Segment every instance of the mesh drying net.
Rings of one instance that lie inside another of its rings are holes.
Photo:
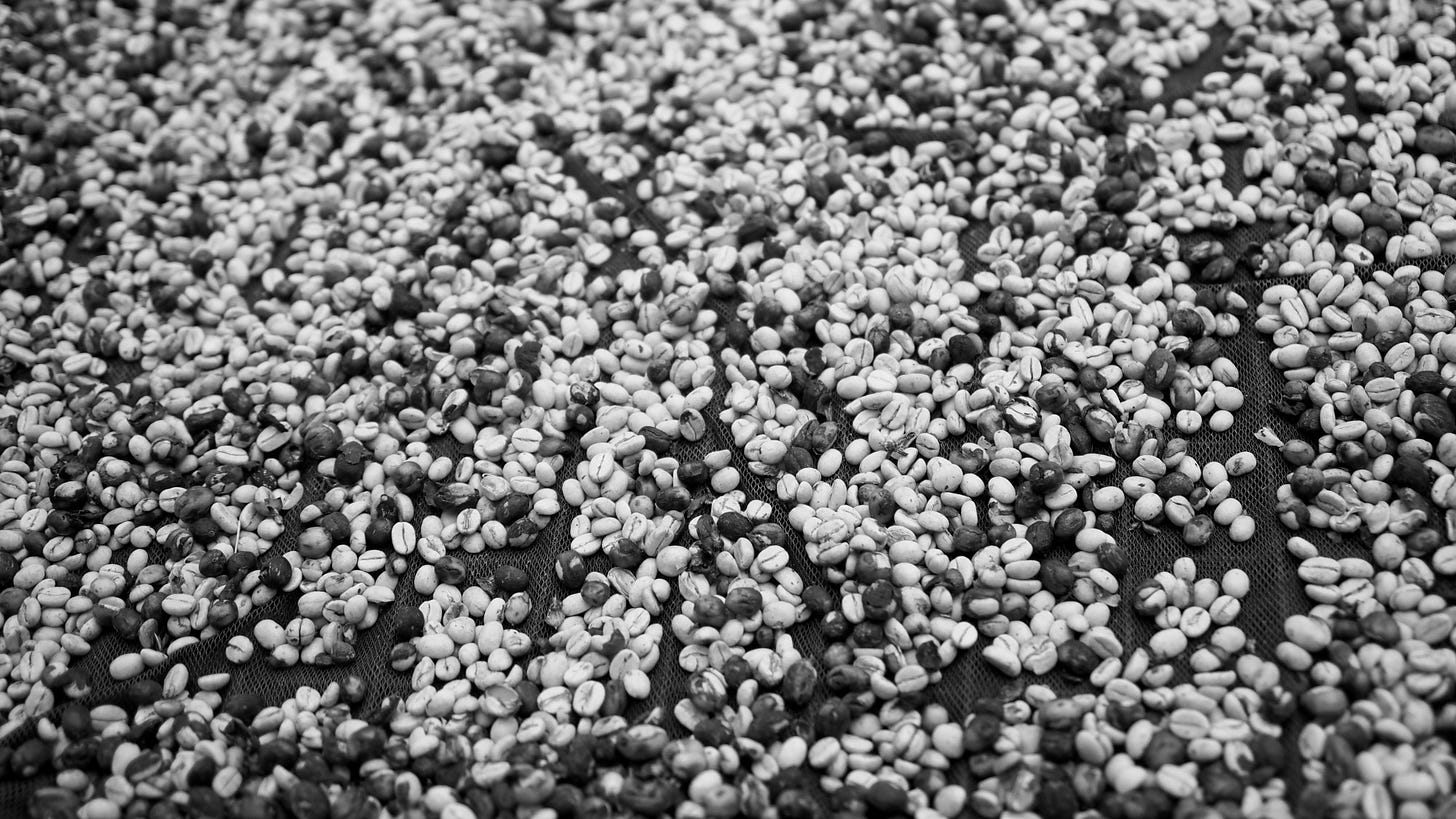
[[[1257,536],[1242,545],[1229,542],[1224,531],[1196,555],[1201,576],[1219,577],[1228,567],[1243,567],[1258,591],[1246,600],[1239,622],[1261,654],[1269,655],[1281,637],[1284,618],[1308,608],[1284,545],[1285,535],[1271,509],[1284,473],[1276,455],[1255,441],[1254,432],[1265,425],[1286,437],[1290,427],[1269,409],[1267,398],[1277,394],[1281,379],[1268,363],[1269,345],[1247,322],[1238,336],[1224,342],[1225,354],[1237,364],[1249,403],[1237,414],[1234,428],[1222,434],[1203,432],[1191,437],[1191,451],[1202,462],[1222,459],[1247,448],[1260,455],[1258,469],[1238,482],[1235,493],[1258,523]],[[417,566],[412,564],[399,588],[397,601],[383,611],[377,625],[358,636],[358,661],[343,668],[303,666],[278,671],[260,660],[235,668],[224,659],[223,648],[232,635],[251,634],[254,624],[265,618],[287,621],[296,610],[297,593],[282,595],[211,639],[178,652],[176,660],[189,666],[194,677],[223,670],[233,675],[232,688],[258,693],[267,704],[278,704],[304,685],[320,689],[352,672],[369,682],[371,698],[409,694],[409,676],[388,668],[393,626],[400,611],[423,602],[408,582]],[[531,549],[520,552],[462,555],[475,578],[485,577],[504,560],[517,563],[531,579],[535,610],[523,628],[531,634],[542,634],[544,603],[557,594],[552,561],[568,545],[571,511],[557,515]],[[770,481],[753,475],[717,413],[723,407],[724,379],[718,379],[708,417],[708,435],[680,452],[688,460],[717,449],[731,450],[747,497],[770,503],[778,520],[790,534],[792,565],[809,583],[823,580],[819,569],[809,563]],[[1010,681],[970,651],[946,671],[933,696],[959,718],[976,698],[1004,690]],[[1124,510],[1124,539],[1133,562],[1124,586],[1131,589],[1188,551],[1179,537],[1168,531],[1150,534],[1135,527]],[[662,647],[662,661],[654,673],[652,699],[634,706],[633,719],[656,707],[669,711],[680,696],[685,675],[674,661],[680,648],[669,632]],[[108,682],[108,662],[131,648],[110,634],[98,642],[81,666],[90,670],[96,686],[82,701],[86,706],[118,700],[128,685]],[[663,226],[627,186],[609,186],[591,175],[583,162],[568,160],[568,171],[593,199],[614,196],[630,204],[634,225],[662,230]],[[1168,99],[1182,98],[1198,86],[1205,73],[1221,68],[1221,44],[1217,41],[1208,55],[1167,82]],[[0,816],[21,816],[29,792],[54,780],[47,776],[0,783]],[[1129,646],[1143,642],[1152,634],[1151,624],[1123,609],[1114,620]],[[1271,229],[1260,224],[1220,237],[1235,258],[1250,244],[1264,241]],[[805,657],[821,656],[826,644],[813,623],[791,629],[796,644]],[[974,252],[990,232],[983,224],[962,235],[961,252],[972,270],[979,269]],[[611,275],[640,265],[624,244],[606,266]],[[310,474],[302,506],[321,497],[333,482],[317,474]],[[1324,553],[1339,556],[1358,552],[1358,544],[1331,542],[1310,534]],[[1233,191],[1243,187],[1237,148],[1229,154],[1226,187]],[[1254,305],[1267,281],[1244,278],[1234,287]],[[457,457],[468,450],[452,440],[438,440],[431,445],[436,453]],[[906,146],[945,135],[895,132],[892,140]],[[292,513],[278,547],[291,547],[302,528]],[[119,361],[110,372],[119,384],[143,375]],[[3,741],[12,747],[35,735],[28,727]],[[712,305],[725,321],[736,306],[718,301]],[[1055,676],[1040,681],[1063,691],[1074,690]],[[832,418],[848,428],[841,405],[831,407]],[[674,597],[663,608],[674,612],[681,601]],[[1440,267],[1454,260],[1441,258],[1428,266]],[[574,475],[576,462],[569,462],[563,471]],[[951,440],[943,451],[951,451],[961,441]],[[146,675],[157,679],[160,669]]]

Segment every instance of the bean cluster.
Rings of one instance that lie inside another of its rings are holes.
[[[692,3],[98,0],[66,6],[24,1],[0,12],[0,768],[36,817],[735,817],[1440,817],[1456,806],[1451,578],[1456,572],[1456,280],[1436,260],[1456,251],[1456,12],[1429,0],[1198,3],[1130,0]],[[1249,570],[1278,541],[1307,600],[1275,627],[1241,621],[1280,581]],[[1246,440],[1247,415],[1269,408],[1280,418]],[[1263,335],[1269,368],[1246,352]]]

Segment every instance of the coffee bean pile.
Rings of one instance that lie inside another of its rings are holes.
[[[63,5],[26,0],[0,11],[0,766],[0,813],[54,818],[698,817],[1444,817],[1455,811],[1456,443],[1456,9],[1433,0],[1315,0],[1278,3],[1115,0],[754,0],[744,3],[88,0]]]

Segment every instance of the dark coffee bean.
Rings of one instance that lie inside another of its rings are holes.
[[[686,512],[692,504],[692,494],[686,487],[670,487],[660,491],[654,500],[656,507],[664,512]]]
[[[604,605],[613,593],[611,587],[605,583],[598,580],[588,580],[581,586],[580,593],[587,604],[594,608]]]
[[[392,636],[396,642],[406,642],[415,637],[422,636],[424,632],[425,620],[424,614],[416,607],[408,607],[393,610],[397,612]]]
[[[1163,498],[1186,497],[1194,490],[1194,482],[1190,477],[1180,472],[1172,472],[1157,481],[1156,486],[1157,493]],[[1111,528],[1103,531],[1113,531]]]
[[[1073,679],[1086,679],[1100,663],[1100,659],[1090,647],[1078,640],[1069,640],[1058,645],[1057,650],[1058,663],[1057,669]]]
[[[1000,736],[1002,728],[1002,722],[999,717],[983,713],[977,713],[966,723],[963,735],[963,748],[967,754],[978,754],[990,750]]]
[[[1429,495],[1433,486],[1435,477],[1422,459],[1409,455],[1398,455],[1391,466],[1388,481],[1392,486],[1410,488],[1423,495]]]
[[[1041,494],[1046,494],[1060,487],[1065,479],[1065,472],[1059,465],[1050,461],[1042,461],[1033,465],[1028,476],[1028,482],[1033,490]]]
[[[496,593],[502,595],[508,595],[528,590],[530,586],[530,578],[526,571],[514,565],[507,564],[495,567],[494,574]]]
[[[1033,804],[1034,812],[1044,819],[1071,819],[1078,814],[1079,806],[1078,798],[1070,777],[1062,767],[1053,766],[1045,770]]]
[[[277,589],[283,589],[291,581],[293,574],[293,565],[281,555],[275,554],[265,559],[260,567],[261,583],[268,588]]]
[[[519,520],[507,529],[507,548],[518,550],[530,548],[540,536],[540,526],[528,518]]]
[[[93,732],[93,726],[89,709],[77,703],[70,703],[63,709],[60,720],[62,730],[66,737],[74,741],[90,736]]]
[[[1416,395],[1412,403],[1411,423],[1417,433],[1424,439],[1435,443],[1443,435],[1456,431],[1456,415],[1449,404],[1438,395],[1429,393]]]
[[[748,535],[754,525],[747,517],[738,512],[730,511],[716,518],[717,529],[723,537],[733,540]]]
[[[1164,765],[1181,765],[1187,758],[1187,744],[1185,740],[1180,739],[1167,730],[1161,730],[1154,733],[1142,757],[1142,762],[1150,768],[1155,769]]]
[[[555,562],[555,569],[558,580],[563,588],[570,590],[579,590],[585,582],[588,572],[586,565],[582,557],[575,552],[568,551],[559,554]],[[497,583],[500,581],[498,572]]]
[[[330,421],[324,420],[308,426],[303,436],[303,443],[304,451],[309,457],[320,460],[338,455],[343,442],[343,437],[338,427]]]
[[[1200,281],[1206,283],[1215,283],[1226,282],[1233,278],[1237,271],[1237,262],[1232,258],[1225,256],[1214,259],[1202,268],[1198,275]]]
[[[266,706],[259,694],[243,691],[234,691],[228,695],[222,704],[221,711],[247,723],[251,721]]]
[[[237,605],[233,600],[221,599],[216,601],[208,608],[208,624],[217,629],[223,629],[235,623],[239,617],[239,610]]]
[[[393,521],[376,516],[366,527],[364,536],[366,548],[388,552],[392,551],[392,533]]]
[[[1166,349],[1156,348],[1150,355],[1145,364],[1142,380],[1148,387],[1159,390],[1165,390],[1172,384],[1177,371],[1177,364],[1173,354]]]
[[[1116,541],[1107,541],[1098,546],[1097,553],[1100,565],[1115,577],[1122,577],[1130,567],[1130,557],[1125,546]]]
[[[1388,235],[1396,234],[1404,232],[1404,221],[1398,212],[1392,208],[1370,202],[1361,210],[1360,214],[1367,227],[1378,227]]]
[[[881,779],[869,787],[865,797],[866,804],[881,816],[895,816],[904,814],[909,806],[908,795],[905,790],[893,783]]]
[[[806,588],[802,597],[804,603],[811,613],[817,615],[823,615],[835,609],[837,604],[834,594],[822,586],[814,585]]]
[[[336,511],[325,515],[319,519],[316,525],[323,529],[334,544],[347,542],[352,533],[350,520],[341,512]]]
[[[1409,375],[1405,381],[1404,388],[1418,395],[1427,394],[1439,394],[1446,385],[1445,379],[1439,373],[1431,371],[1420,371]]]
[[[762,611],[764,603],[762,594],[758,589],[749,587],[735,587],[728,592],[725,599],[726,606],[735,616],[746,619],[752,617]]]
[[[1400,631],[1399,626],[1392,615],[1383,610],[1377,610],[1369,613],[1360,619],[1359,624],[1361,633],[1372,641],[1384,646],[1391,647],[1400,641]]]
[[[706,595],[693,602],[693,621],[699,625],[714,628],[721,628],[728,623],[730,613],[723,599],[713,595]]]
[[[121,698],[123,702],[136,706],[151,705],[162,699],[162,684],[156,680],[135,680],[127,685]]]
[[[807,705],[814,696],[819,673],[808,660],[801,660],[788,668],[780,685],[780,692],[789,708],[798,709]]]
[[[1044,588],[1054,596],[1059,598],[1069,593],[1074,586],[1076,578],[1074,573],[1064,561],[1054,559],[1044,559],[1041,563],[1039,578]]]
[[[1316,468],[1308,466],[1300,466],[1289,477],[1289,484],[1295,496],[1304,501],[1311,501],[1325,489],[1326,484],[1323,472]]]
[[[1322,196],[1326,196],[1336,190],[1337,182],[1335,174],[1325,167],[1306,166],[1302,172],[1302,179],[1306,188]]]
[[[286,795],[285,802],[290,813],[296,819],[330,819],[330,804],[328,795],[318,784],[301,778]]]
[[[1415,141],[1417,149],[1441,159],[1449,159],[1456,158],[1456,133],[1444,125],[1428,124],[1417,128]]]
[[[344,443],[340,448],[335,456],[335,478],[340,484],[349,485],[356,483],[362,478],[368,458],[368,454],[361,442],[351,440]]]
[[[679,480],[687,487],[691,489],[705,486],[711,478],[711,470],[703,461],[689,461],[679,465],[676,473]]]
[[[186,522],[194,521],[210,514],[212,506],[216,499],[214,493],[205,487],[195,486],[186,490],[176,503],[176,514],[179,520]]]

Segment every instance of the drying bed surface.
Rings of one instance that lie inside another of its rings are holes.
[[[1450,575],[1456,572],[1453,260],[1456,230],[1453,10],[1439,3],[968,2],[805,4],[22,3],[0,13],[4,402],[0,410],[1,811],[38,816],[830,816],[1446,816],[1454,805]]]

